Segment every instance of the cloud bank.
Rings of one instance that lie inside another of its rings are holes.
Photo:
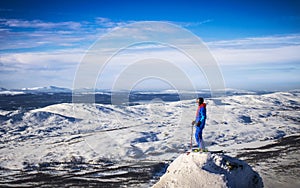
[[[85,53],[94,42],[115,28],[121,27],[129,23],[134,23],[134,21],[121,21],[117,22],[108,18],[96,17],[93,23],[85,21],[79,22],[47,22],[36,20],[0,19],[0,41],[2,45],[0,47],[0,75],[3,79],[0,83],[2,87],[14,88],[19,87],[28,87],[50,85],[57,85],[68,87],[72,87],[72,80],[77,67]],[[294,34],[278,35],[228,40],[222,40],[205,42],[223,71],[225,80],[230,87],[253,85],[252,82],[262,83],[260,89],[271,83],[278,83],[287,84],[291,83],[292,87],[299,87],[300,80],[298,76],[300,72],[299,68],[300,58],[299,54],[300,48],[300,34]],[[175,55],[173,51],[160,45],[150,44],[138,46],[126,51],[126,54],[113,65],[118,66],[127,61],[131,61],[133,56],[143,56],[147,54],[163,54],[167,56],[174,57],[174,61],[185,64],[186,59]],[[178,23],[183,27],[208,23],[214,20],[206,20],[200,23]],[[139,37],[139,30],[132,36]],[[26,72],[36,76],[30,77]],[[111,67],[112,71],[118,69]],[[34,80],[40,80],[39,84]],[[51,80],[57,80],[52,84]],[[154,28],[149,28],[149,31]]]

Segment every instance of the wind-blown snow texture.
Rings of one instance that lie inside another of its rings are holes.
[[[232,187],[255,188],[260,188],[264,186],[260,177],[257,173],[253,171],[249,165],[244,162],[230,157],[225,155],[212,154],[208,153],[191,153],[189,154],[182,154],[172,162],[168,168],[166,173],[161,177],[160,181],[153,186],[153,188],[173,187],[192,188],[199,188],[197,187],[207,188],[216,187],[214,188]]]
[[[61,103],[30,110],[0,110],[0,172],[0,185],[40,185],[55,184],[91,186],[103,185],[114,186],[148,186],[153,185],[164,170],[168,162],[173,160],[188,149],[190,140],[191,128],[190,122],[194,119],[196,108],[195,100],[188,100],[173,102],[160,102],[154,99],[151,103],[132,106],[101,104],[83,104]],[[236,156],[248,162],[262,176],[265,187],[299,187],[299,175],[300,103],[300,91],[292,91],[258,95],[241,95],[207,99],[207,124],[204,130],[204,139],[209,150],[222,150],[232,157]]]

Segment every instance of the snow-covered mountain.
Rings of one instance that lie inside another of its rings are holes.
[[[5,90],[1,90],[0,93],[0,95],[21,95],[26,93],[22,91],[15,91]]]
[[[0,95],[15,95],[28,94],[32,94],[49,93],[71,93],[72,91],[71,89],[59,87],[53,86],[50,86],[46,87],[36,87],[30,88],[14,89],[10,89],[0,88]]]
[[[117,91],[112,91],[108,89],[86,88],[77,89],[73,90],[72,89],[54,86],[47,86],[43,87],[33,87],[29,88],[13,89],[0,88],[0,94],[8,94],[10,93],[15,94],[19,93],[20,94],[24,94],[28,93],[32,94],[41,93],[72,93],[72,92],[80,94],[101,94],[122,93],[144,94],[146,95],[153,94],[201,94],[205,96],[210,96],[211,94],[211,90],[209,89],[204,89],[192,91],[184,90],[158,90],[156,91],[152,90],[148,91],[144,90],[140,90],[126,91],[128,90],[121,91],[123,90]],[[257,92],[256,91],[252,91],[237,89],[225,88],[227,89],[222,90],[218,90],[214,91],[217,93],[219,92],[225,95],[239,95],[254,94],[261,93],[259,94],[267,93],[271,93],[266,91],[265,92],[261,91]]]
[[[42,87],[26,88],[22,88],[21,90],[27,93],[68,93],[72,92],[72,90],[67,88],[65,88],[54,86],[50,86],[46,87]]]
[[[62,103],[26,111],[20,110],[0,110],[0,169],[1,173],[0,182],[7,184],[14,182],[21,182],[31,178],[30,173],[55,174],[62,178],[68,177],[75,182],[77,178],[84,182],[111,183],[108,185],[131,185],[148,187],[156,182],[152,178],[163,169],[163,164],[173,160],[189,148],[191,135],[193,139],[191,122],[194,118],[195,112],[197,107],[194,99],[172,102],[156,101],[134,106],[95,104],[73,103]],[[280,92],[261,95],[240,95],[206,99],[208,119],[204,132],[204,139],[209,150],[222,150],[228,155],[246,160],[253,168],[261,174],[265,187],[276,187],[286,185],[297,187],[300,183],[298,176],[299,165],[300,118],[300,92],[296,90],[289,92]],[[28,176],[20,176],[20,174],[28,170]],[[142,172],[147,174],[139,176]],[[136,178],[141,177],[140,182]]]

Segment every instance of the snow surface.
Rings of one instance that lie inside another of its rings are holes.
[[[0,95],[17,95],[26,94],[24,92],[20,91],[7,91],[9,90],[1,91],[0,89]]]
[[[199,188],[197,187],[209,188],[213,187],[216,188],[231,187],[256,188],[263,187],[263,182],[258,173],[254,172],[250,166],[244,162],[230,157],[225,155],[221,155],[208,153],[195,153],[193,152],[188,154],[182,154],[172,162],[168,168],[166,173],[161,177],[160,181],[153,186],[153,188],[182,187],[180,188]]]
[[[24,112],[20,110],[10,111],[0,110],[0,168],[20,170],[28,168],[28,165],[35,166],[49,162],[69,162],[77,159],[89,164],[94,164],[102,160],[122,161],[124,163],[135,161],[171,161],[177,158],[180,153],[184,153],[189,147],[191,135],[191,122],[195,117],[196,105],[194,100],[187,100],[175,102],[160,102],[154,100],[147,104],[132,106],[93,104],[80,104],[62,103]],[[282,138],[300,134],[300,91],[280,92],[262,95],[250,95],[234,96],[206,99],[208,116],[207,123],[203,134],[208,150],[224,150],[228,155],[236,156],[243,152],[245,148],[252,149],[272,144]],[[261,174],[266,186],[273,187],[277,185],[292,185],[289,187],[297,187],[300,183],[299,173],[284,173],[279,180],[275,174],[268,173],[268,169],[274,169],[276,162],[269,163],[265,166],[258,166],[254,161],[253,167]],[[294,164],[299,162],[299,149],[284,163]],[[295,172],[300,169],[296,165]]]

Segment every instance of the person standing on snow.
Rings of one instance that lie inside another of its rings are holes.
[[[196,120],[192,122],[192,125],[196,125],[195,139],[196,139],[198,146],[200,151],[203,151],[205,149],[202,136],[202,133],[205,126],[206,116],[206,104],[204,103],[204,99],[201,97],[200,96],[197,100],[198,106],[196,114]]]

